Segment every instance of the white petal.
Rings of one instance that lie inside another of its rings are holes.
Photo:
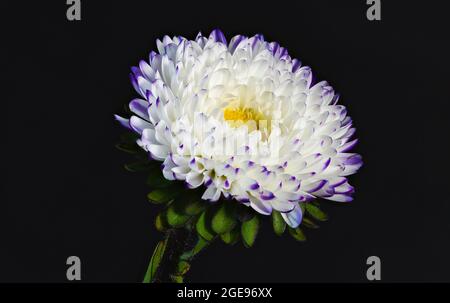
[[[202,196],[202,199],[210,201],[217,201],[220,197],[220,192],[221,191],[214,186],[212,185],[208,187]]]
[[[251,195],[249,195],[250,201],[250,206],[258,212],[265,215],[270,215],[272,211],[272,207],[269,202],[264,202],[261,200]]]
[[[149,128],[153,128],[153,126],[148,122],[136,116],[132,116],[130,119],[130,124],[133,129],[134,130],[140,134],[142,134],[143,130]]]
[[[186,181],[191,188],[196,188],[200,186],[203,182],[204,179],[203,174],[191,171],[186,176]]]
[[[166,158],[168,156],[169,150],[167,147],[168,146],[161,145],[151,144],[149,145],[148,146],[149,151],[151,154],[151,156],[157,160],[162,160]]]

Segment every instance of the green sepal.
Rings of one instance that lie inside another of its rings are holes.
[[[260,220],[258,215],[254,215],[253,218],[242,223],[241,228],[241,233],[244,245],[247,247],[251,247],[254,243],[259,229],[260,224]]]
[[[289,232],[293,238],[297,240],[298,241],[305,241],[306,239],[306,237],[303,232],[299,227],[295,228],[290,228],[289,226]]]
[[[168,228],[169,227],[168,224],[166,214],[166,212],[165,211],[158,213],[158,214],[155,219],[155,226],[157,230],[161,232],[165,232]]]
[[[276,235],[281,236],[284,232],[286,228],[286,223],[283,218],[280,212],[274,210],[273,212],[272,210],[272,223],[274,231]]]
[[[240,236],[240,230],[238,226],[235,227],[235,228],[228,232],[221,234],[220,236],[223,242],[230,245],[234,245],[239,240]]]
[[[167,203],[171,201],[175,198],[177,194],[175,191],[167,189],[155,189],[148,194],[147,197],[150,202],[156,204],[163,204]]]
[[[200,214],[205,208],[205,202],[200,199],[201,198],[194,197],[187,201],[183,206],[183,212],[188,215],[194,216]]]
[[[182,213],[181,212],[177,210],[177,205],[173,204],[168,207],[167,212],[167,216],[166,214],[168,224],[173,227],[178,228],[183,226],[189,220],[190,216]]]
[[[317,206],[311,203],[306,203],[305,207],[308,214],[314,218],[315,219],[321,221],[326,221],[328,218],[328,216]]]
[[[215,237],[215,233],[214,232],[210,226],[211,215],[210,214],[210,208],[209,208],[203,212],[198,219],[196,225],[196,229],[198,234],[206,240],[208,241],[212,241]]]
[[[316,229],[320,227],[314,222],[311,219],[303,217],[301,225],[308,228],[312,229]]]
[[[214,231],[218,234],[223,234],[232,230],[237,223],[235,217],[234,210],[232,202],[228,201],[224,201],[217,211],[214,214],[211,221],[211,226]]]

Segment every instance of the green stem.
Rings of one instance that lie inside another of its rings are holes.
[[[151,259],[143,283],[160,282],[183,282],[183,277],[188,270],[190,265],[189,263],[197,253],[207,246],[209,242],[201,238],[199,239],[195,232],[189,228],[180,228],[176,229],[170,229],[166,231],[165,239],[158,243]]]

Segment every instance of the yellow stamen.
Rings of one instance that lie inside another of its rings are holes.
[[[257,129],[269,131],[269,122],[264,114],[252,108],[242,107],[243,106],[237,107],[232,105],[225,108],[223,112],[224,118],[232,127],[239,127],[244,124],[248,126],[250,131]]]
[[[224,109],[224,119],[228,121],[241,121],[245,123],[249,121],[250,120],[256,120],[257,116],[259,116],[260,115],[253,110],[254,109],[248,108],[236,108],[228,107]]]

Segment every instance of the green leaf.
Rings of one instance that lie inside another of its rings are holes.
[[[166,231],[168,227],[168,223],[166,217],[166,212],[161,212],[156,216],[155,221],[155,226],[157,230],[161,232],[165,232]]]
[[[275,234],[276,234],[279,236],[281,236],[284,232],[286,228],[286,223],[280,213],[281,212],[276,211],[272,211],[272,223]]]
[[[167,203],[171,201],[175,198],[176,194],[176,192],[166,189],[158,189],[151,191],[147,196],[148,200],[152,203],[157,204],[163,204]]]
[[[184,275],[189,271],[190,267],[190,263],[186,262],[188,261],[181,260],[177,265],[177,275],[183,276]]]
[[[305,208],[306,206],[306,211],[315,219],[321,221],[326,221],[328,218],[326,214],[316,206],[314,204],[310,203],[306,203]]]
[[[308,218],[303,217],[301,225],[307,227],[307,228],[316,229],[320,227],[314,222]]]
[[[218,234],[222,234],[228,232],[232,230],[236,224],[236,219],[235,219],[232,205],[229,201],[225,201],[213,216],[212,219],[211,225],[213,230]]]
[[[289,226],[289,231],[292,237],[298,241],[305,241],[306,239],[306,237],[301,229],[297,227],[298,228],[290,228]]]
[[[149,283],[153,281],[158,268],[164,255],[165,250],[167,243],[167,239],[159,242],[156,247],[151,258],[147,271],[144,278],[143,283]]]
[[[199,235],[205,239],[205,240],[210,241],[215,237],[215,232],[211,229],[210,224],[210,213],[207,208],[207,210],[202,213],[198,220],[196,224],[196,229]]]
[[[205,202],[203,201],[200,200],[202,199],[194,198],[196,199],[191,199],[191,200],[184,204],[183,210],[187,215],[191,215],[192,216],[197,215],[202,212],[205,208]]]
[[[245,246],[247,247],[251,247],[254,243],[259,229],[260,223],[259,217],[260,216],[256,215],[251,219],[242,223],[241,230],[242,238]]]
[[[184,214],[177,211],[176,206],[171,204],[167,210],[167,221],[170,226],[175,227],[177,228],[182,226],[189,220],[190,216]]]
[[[240,235],[240,230],[237,225],[234,229],[228,232],[221,234],[220,236],[223,242],[230,245],[234,245],[239,239]]]

